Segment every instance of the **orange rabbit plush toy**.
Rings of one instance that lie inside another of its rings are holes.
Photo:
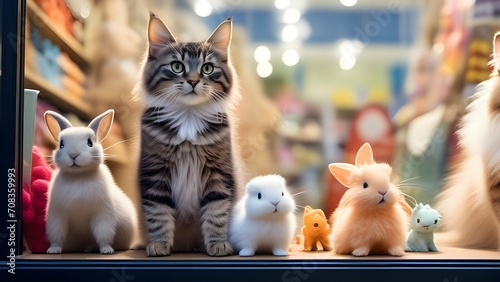
[[[399,189],[391,183],[392,168],[387,163],[374,163],[371,146],[366,142],[357,152],[355,165],[344,163],[331,163],[328,168],[338,181],[348,188],[332,216],[332,228],[331,239],[333,251],[340,254],[351,254],[355,256],[365,256],[372,254],[399,256],[404,254],[405,241],[409,223],[409,216],[412,211],[411,207],[406,203]]]
[[[304,240],[304,251],[316,251],[318,241],[322,246],[324,251],[331,251],[330,241],[329,237],[331,230],[330,226],[328,225],[326,217],[324,213],[321,209],[313,209],[307,205],[304,210],[303,224],[304,224],[301,230]]]

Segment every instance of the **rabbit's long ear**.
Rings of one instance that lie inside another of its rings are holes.
[[[95,133],[99,142],[101,142],[108,134],[110,130],[113,123],[114,117],[114,110],[110,109],[93,119],[88,126],[88,128],[92,129]]]
[[[45,121],[50,133],[55,140],[59,142],[59,136],[60,132],[67,128],[68,128],[72,127],[71,123],[64,117],[61,115],[55,112],[49,110],[44,113],[44,117]]]
[[[329,169],[330,171],[339,182],[343,185],[348,188],[351,186],[350,179],[351,174],[356,172],[359,169],[355,166],[350,164],[344,163],[333,163],[329,165]]]
[[[373,154],[372,149],[369,143],[364,143],[360,148],[357,153],[355,163],[356,166],[368,164],[369,165],[374,163]]]

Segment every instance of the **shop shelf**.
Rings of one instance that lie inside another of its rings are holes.
[[[59,46],[63,52],[66,52],[75,63],[81,66],[87,66],[89,61],[84,52],[83,47],[79,41],[71,35],[53,23],[49,17],[45,13],[33,0],[29,0],[26,2],[27,8],[27,16],[31,21],[33,26],[39,29],[42,34],[43,35],[48,38],[55,44]]]
[[[84,119],[89,119],[92,117],[91,110],[90,106],[84,101],[78,98],[66,93],[61,89],[53,85],[48,81],[38,74],[26,68],[25,73],[25,87],[28,88],[40,90],[40,97],[46,100],[55,106],[61,108],[61,110],[72,112]]]

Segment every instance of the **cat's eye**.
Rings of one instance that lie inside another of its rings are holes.
[[[64,141],[62,140],[60,140],[60,144],[59,147],[60,149],[64,148]]]
[[[434,224],[437,224],[438,220],[436,220],[435,219]]]
[[[93,147],[93,143],[91,139],[90,138],[87,140],[87,144],[89,147]]]
[[[367,188],[368,187],[368,183],[366,182],[363,183],[363,188]]]
[[[202,73],[208,75],[212,73],[214,69],[214,66],[213,65],[209,63],[205,63],[202,67]]]
[[[415,222],[420,223],[420,219],[416,219],[418,220]]]
[[[261,199],[262,197],[261,193],[258,193],[258,199]]]
[[[184,71],[184,66],[181,62],[177,61],[175,61],[171,63],[171,67],[172,71],[176,73],[180,73],[180,72]]]

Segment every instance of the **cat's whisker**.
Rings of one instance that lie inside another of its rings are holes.
[[[127,138],[129,139],[125,139],[115,143],[103,149],[105,151],[113,147],[122,143],[127,142],[131,140],[131,138]]]

